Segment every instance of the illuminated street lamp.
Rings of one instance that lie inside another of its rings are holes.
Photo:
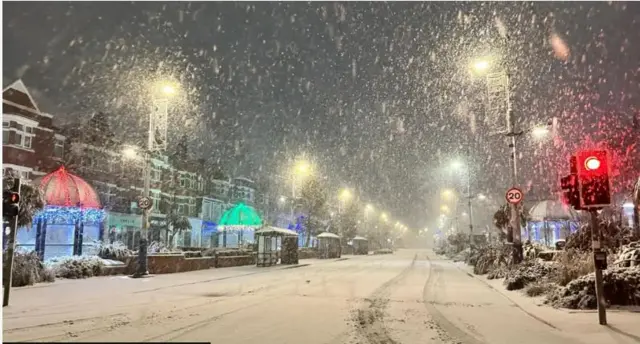
[[[441,212],[446,213],[444,214],[448,214],[450,211],[449,207],[446,205],[442,205],[440,208]]]
[[[151,172],[151,154],[164,152],[167,148],[168,134],[168,114],[170,98],[174,96],[179,88],[178,84],[164,80],[160,80],[151,87],[153,102],[154,102],[153,111],[149,113],[149,126],[147,147],[144,156],[143,198],[149,198],[150,194]],[[140,233],[140,237],[138,255],[138,264],[136,272],[132,275],[135,279],[148,275],[147,260],[147,247],[149,224],[149,217],[150,209],[146,208],[142,210],[142,225]],[[123,152],[125,157],[131,157],[136,152],[126,148]]]
[[[136,159],[138,156],[137,151],[135,148],[131,147],[127,147],[122,150],[122,156],[127,159]]]
[[[547,137],[547,136],[550,132],[549,128],[545,126],[539,126],[531,129],[531,135],[532,135],[534,139],[540,140]]]
[[[446,200],[450,200],[455,197],[455,193],[453,190],[449,189],[446,189],[441,192],[441,197]]]
[[[473,71],[479,74],[485,73],[489,68],[490,66],[490,62],[485,59],[481,59],[483,60],[478,60],[474,62],[473,62],[471,67]]]
[[[346,202],[350,201],[353,197],[353,196],[352,192],[348,189],[344,189],[340,192],[339,197],[339,199],[344,202]]]
[[[380,218],[383,222],[387,222],[388,220],[388,215],[384,212],[382,213],[381,214]]]

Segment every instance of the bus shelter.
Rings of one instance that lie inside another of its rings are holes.
[[[325,232],[317,236],[318,242],[318,258],[322,259],[341,258],[341,237],[333,233]]]
[[[357,236],[352,239],[352,243],[355,255],[368,255],[369,251],[369,244],[368,239],[365,238],[361,236]]]
[[[256,263],[258,267],[266,267],[276,265],[279,259],[278,250],[280,247],[284,253],[281,260],[281,264],[298,264],[297,245],[298,234],[294,231],[282,228],[274,227],[266,227],[255,232],[257,239],[258,250]]]

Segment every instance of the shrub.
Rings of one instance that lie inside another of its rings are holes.
[[[614,251],[623,246],[640,239],[629,227],[620,226],[617,222],[609,220],[600,221],[599,227],[602,234],[603,241],[602,243],[604,247]],[[570,234],[566,242],[566,249],[573,249],[581,251],[590,251],[592,243],[591,236],[591,224],[584,224],[575,232]]]
[[[129,250],[122,242],[116,242],[111,244],[98,243],[98,247],[97,254],[99,258],[105,259],[116,260],[126,262],[127,258],[133,255],[133,251]]]
[[[474,274],[481,275],[489,273],[501,267],[508,266],[511,260],[511,246],[500,244],[492,244],[478,249],[477,256],[475,259]]]
[[[529,260],[513,267],[506,272],[505,280],[504,283],[507,290],[517,290],[522,289],[532,282],[544,280],[554,270],[551,264],[536,260]]]
[[[630,305],[635,306],[640,305],[640,267],[624,268],[616,267],[603,271],[603,282],[604,296],[605,300],[608,305]],[[551,303],[553,306],[572,309],[595,309],[597,305],[595,294],[595,276],[593,272],[570,282],[564,287],[560,288],[548,296],[547,303]]]
[[[535,297],[549,294],[553,292],[558,288],[555,284],[547,282],[533,282],[525,287],[524,291],[527,296],[531,297]]]
[[[588,274],[594,271],[594,268],[592,258],[592,253],[578,251],[574,249],[556,252],[554,259],[555,268],[550,277],[552,281],[562,286],[566,285],[577,278]]]
[[[101,258],[94,256],[71,256],[69,257],[64,257],[52,259],[49,263],[56,276],[61,278],[76,279],[91,277],[96,276],[100,276],[105,266]]]
[[[14,255],[14,263],[12,277],[12,287],[21,287],[43,282],[52,282],[55,280],[55,276],[52,270],[43,264],[35,251],[25,252],[16,251]],[[6,251],[4,251],[3,261],[7,262]]]
[[[165,245],[165,244],[161,242],[154,241],[149,244],[149,245],[147,249],[148,254],[161,253],[169,253],[171,252],[170,248]]]

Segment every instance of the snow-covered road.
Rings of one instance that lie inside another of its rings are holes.
[[[614,343],[635,343],[637,338],[630,334],[598,326],[593,318],[594,333],[585,334],[572,322],[584,314],[564,314],[561,325],[554,324],[555,318],[545,320],[532,314],[480,280],[469,276],[452,262],[441,260],[429,251],[402,250],[393,255],[375,256],[351,256],[345,260],[302,260],[307,266],[285,269],[281,267],[264,268],[248,267],[228,268],[158,276],[146,279],[130,279],[123,277],[106,277],[75,281],[58,281],[53,284],[14,289],[10,306],[4,309],[3,327],[4,341],[201,341],[230,344],[282,344],[403,343],[525,344]],[[620,321],[631,321],[626,314]]]

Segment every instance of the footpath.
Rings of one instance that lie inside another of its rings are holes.
[[[597,310],[579,310],[559,309],[543,304],[545,297],[528,297],[521,291],[507,291],[503,285],[503,279],[490,280],[483,276],[473,275],[473,268],[461,262],[454,263],[458,268],[469,276],[483,283],[509,300],[517,307],[532,317],[584,343],[602,344],[607,343],[625,344],[640,343],[640,307],[623,307],[607,309],[607,315],[608,325],[604,326],[598,324]]]

